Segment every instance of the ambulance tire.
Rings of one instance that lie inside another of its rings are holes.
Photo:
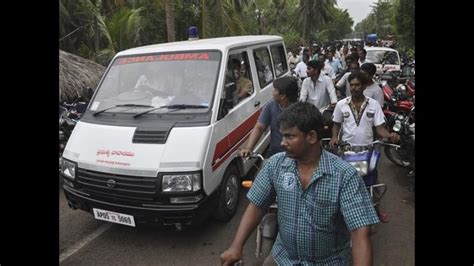
[[[236,212],[238,206],[240,190],[240,177],[239,172],[237,168],[234,164],[231,164],[226,171],[222,182],[219,189],[219,194],[218,199],[217,208],[213,215],[216,220],[224,222],[228,221],[233,217]]]

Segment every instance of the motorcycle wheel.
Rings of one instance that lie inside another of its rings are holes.
[[[407,168],[410,166],[410,163],[409,163],[405,161],[401,160],[400,153],[395,147],[391,146],[385,146],[384,148],[384,152],[386,156],[390,161],[399,166]]]

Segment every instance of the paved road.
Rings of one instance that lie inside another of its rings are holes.
[[[60,188],[60,229],[59,249],[60,253],[60,265],[220,265],[219,255],[228,247],[248,201],[242,201],[235,217],[227,224],[219,223],[211,220],[200,228],[190,231],[176,232],[172,231],[146,228],[140,229],[106,223],[94,220],[92,215],[79,210],[73,211],[67,205],[62,191]],[[389,223],[377,225],[373,239],[375,255],[374,260],[374,265],[414,265],[414,203],[413,178],[406,177],[406,169],[397,167],[382,157],[379,168],[381,174],[380,181],[386,183],[389,188],[383,200],[383,207],[389,212],[391,219]],[[255,233],[248,241],[244,251],[244,260],[248,266],[254,261],[255,239]]]

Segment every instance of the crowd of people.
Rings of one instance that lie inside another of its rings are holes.
[[[367,145],[374,141],[375,135],[394,143],[400,142],[400,135],[390,132],[384,127],[383,100],[382,88],[374,81],[375,65],[366,60],[366,50],[361,46],[328,46],[323,48],[316,45],[299,50],[295,48],[289,52],[288,61],[296,77],[284,77],[274,80],[273,102],[265,106],[244,149],[240,150],[240,156],[250,156],[255,144],[269,125],[271,130],[271,143],[266,162],[256,178],[247,195],[250,202],[241,220],[239,227],[229,248],[221,254],[222,265],[231,265],[242,258],[243,246],[264,215],[268,206],[278,197],[278,234],[271,253],[263,265],[369,265],[373,264],[369,226],[380,222],[388,222],[388,215],[380,209],[374,208],[363,181],[353,166],[320,147],[324,129],[323,109],[333,108],[331,138],[330,145],[334,146],[342,141],[355,145]]]

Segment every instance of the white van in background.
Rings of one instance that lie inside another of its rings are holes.
[[[237,156],[238,149],[245,143],[264,105],[272,99],[272,80],[289,74],[285,44],[280,36],[241,36],[185,41],[140,47],[120,52],[113,58],[84,114],[75,127],[63,153],[61,172],[64,179],[63,189],[70,207],[93,213],[95,219],[131,226],[146,224],[170,225],[180,229],[184,226],[198,224],[212,213],[218,220],[227,221],[234,215],[238,205],[241,177],[249,171],[252,163]],[[244,97],[236,97],[237,89],[243,78],[251,82],[251,91]],[[268,130],[256,146],[255,151],[262,153],[269,144],[270,139]],[[240,63],[239,72],[241,78],[236,81],[235,62]]]
[[[401,60],[398,51],[394,49],[385,47],[368,47],[364,49],[367,51],[366,60],[375,64],[377,69],[376,72],[378,74],[389,72],[401,72]]]

